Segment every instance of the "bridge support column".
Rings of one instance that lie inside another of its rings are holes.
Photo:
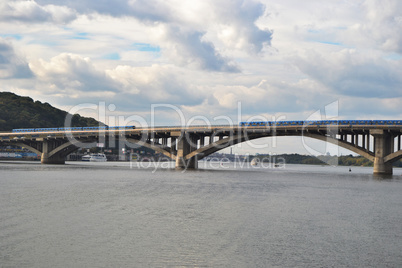
[[[381,129],[370,129],[370,134],[374,136],[374,151],[375,155],[374,164],[374,168],[373,173],[376,174],[392,175],[393,171],[392,167],[392,163],[388,162],[384,162],[384,157],[392,153],[393,139],[392,135],[385,131]]]
[[[61,154],[56,154],[49,156],[49,152],[53,150],[53,149],[58,146],[54,142],[46,140],[44,140],[43,143],[42,148],[41,163],[44,164],[65,164],[65,160],[64,156],[60,155]]]
[[[168,138],[164,137],[163,139],[162,137],[162,143],[163,147],[166,147],[168,143]]]
[[[200,147],[203,147],[205,143],[205,136],[201,136],[200,139]]]
[[[177,146],[176,164],[175,167],[177,169],[197,169],[198,167],[198,162],[196,157],[193,157],[189,159],[186,159],[186,155],[197,149],[197,143],[193,140],[197,141],[192,136],[188,135],[183,135],[178,139]]]

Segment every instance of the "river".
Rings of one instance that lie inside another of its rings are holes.
[[[348,167],[289,165],[278,167],[256,167],[235,165],[231,163],[200,163],[200,170],[181,172],[169,168],[169,163],[165,163],[155,170],[154,164],[143,164],[110,162],[100,163],[69,162],[65,165],[41,165],[35,162],[4,162],[0,163],[0,267],[402,267],[402,169],[395,169],[392,177],[377,177],[372,175],[372,168],[353,167],[350,173]]]

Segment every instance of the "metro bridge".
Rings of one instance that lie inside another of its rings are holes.
[[[65,130],[36,131],[0,133],[0,145],[14,145],[24,147],[33,152],[41,155],[41,164],[64,164],[67,155],[82,147],[95,147],[100,140],[116,141],[123,145],[135,144],[148,147],[176,161],[176,169],[197,169],[198,161],[215,152],[233,145],[244,142],[266,137],[293,136],[303,136],[334,144],[361,155],[374,163],[373,174],[392,174],[392,163],[402,158],[401,142],[402,130],[402,124],[384,124],[376,125],[365,123],[370,121],[360,121],[360,124],[292,124],[288,123],[274,124],[242,124],[234,126],[227,125],[211,126],[165,127],[149,127],[129,129],[112,128],[108,129],[85,129],[75,130],[71,128],[62,128]]]

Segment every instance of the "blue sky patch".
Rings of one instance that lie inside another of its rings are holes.
[[[136,43],[132,44],[132,46],[133,51],[134,50],[148,52],[160,52],[160,47],[158,46],[152,46],[151,44],[143,43]]]
[[[334,45],[339,46],[343,46],[343,44],[338,42],[324,41],[316,41],[316,42],[324,44]]]
[[[402,59],[402,55],[396,53],[392,53],[388,55],[383,58],[390,60],[394,60],[397,61]]]
[[[21,40],[22,38],[22,36],[18,34],[0,34],[1,37],[6,38],[10,38],[10,37],[15,39],[17,40]]]
[[[120,60],[121,58],[119,54],[120,53],[115,52],[113,53],[111,53],[103,56],[102,59],[113,60]]]
[[[76,33],[72,38],[72,39],[85,40],[89,40],[90,38],[88,37],[88,33],[83,32],[81,33]]]

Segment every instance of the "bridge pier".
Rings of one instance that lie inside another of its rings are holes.
[[[373,173],[380,175],[392,175],[393,173],[392,162],[384,162],[386,156],[392,153],[393,149],[393,136],[389,133],[382,129],[371,129],[370,134],[374,136],[374,168]]]
[[[42,148],[41,163],[44,164],[65,164],[65,159],[63,155],[59,154],[50,154],[51,151],[58,146],[57,142],[55,141],[43,140]]]
[[[192,169],[196,169],[198,168],[198,164],[197,157],[192,157],[188,159],[186,157],[188,154],[197,149],[197,142],[196,137],[193,136],[189,134],[186,135],[182,134],[177,140],[177,148],[176,161],[175,168],[181,170]]]
[[[50,154],[46,153],[42,153],[41,158],[41,163],[44,164],[65,164],[65,158],[60,156],[61,155],[54,155],[50,157],[48,155]]]

